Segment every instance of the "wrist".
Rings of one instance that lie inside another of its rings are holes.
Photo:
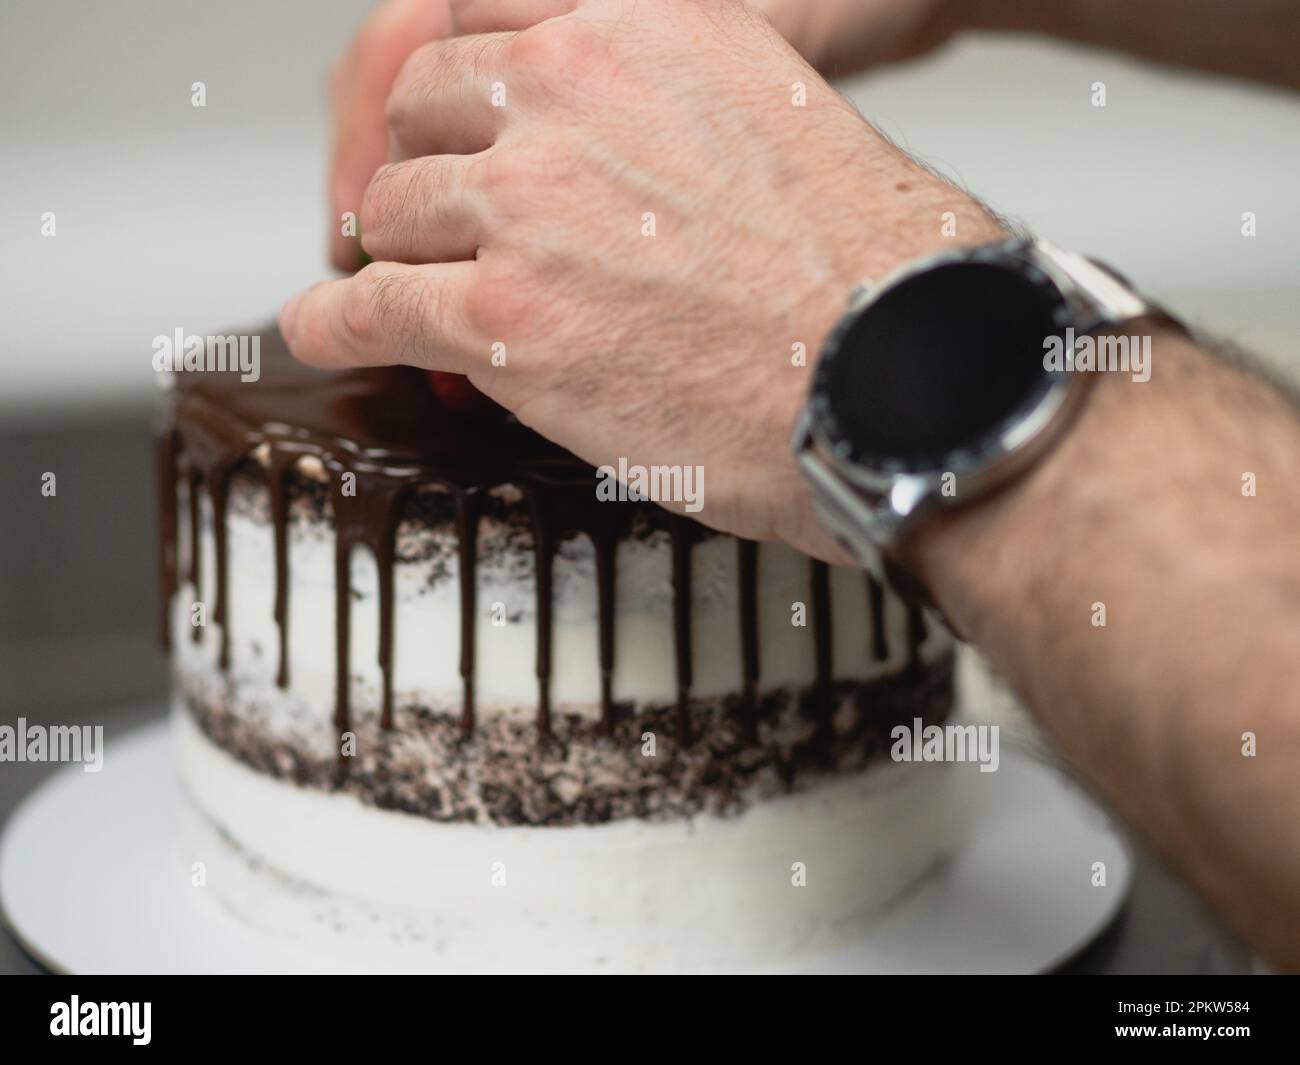
[[[924,582],[959,631],[976,643],[985,643],[1002,604],[1015,603],[1021,612],[1042,598],[1034,593],[1050,581],[1061,554],[1050,545],[1066,550],[1087,543],[1090,531],[1115,530],[1129,508],[1139,504],[1147,488],[1138,483],[1148,466],[1137,457],[1144,454],[1157,409],[1173,410],[1178,406],[1176,379],[1190,362],[1206,359],[1189,338],[1167,323],[1150,321],[1126,326],[1121,333],[1151,336],[1152,380],[1138,383],[1129,374],[1098,372],[1076,418],[1046,455],[1017,479],[987,497],[943,513],[921,529],[913,546],[913,561]]]

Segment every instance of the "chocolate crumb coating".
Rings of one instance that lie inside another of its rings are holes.
[[[733,816],[759,801],[805,789],[828,775],[865,770],[873,759],[887,756],[891,727],[921,718],[927,724],[942,723],[952,704],[953,666],[951,653],[919,672],[906,672],[866,682],[834,682],[829,689],[777,690],[759,698],[752,726],[741,712],[741,696],[690,702],[690,744],[678,743],[676,704],[633,709],[619,704],[611,725],[568,713],[554,714],[550,733],[539,741],[534,722],[505,714],[482,717],[471,735],[464,734],[456,708],[397,705],[393,729],[383,729],[376,714],[359,716],[355,724],[356,749],[346,773],[340,773],[330,737],[276,736],[263,726],[257,700],[236,681],[180,683],[187,708],[206,737],[251,769],[305,787],[351,794],[370,805],[445,822],[543,826],[596,824],[627,817],[663,822],[701,814]],[[654,735],[654,756],[646,756],[646,733]]]

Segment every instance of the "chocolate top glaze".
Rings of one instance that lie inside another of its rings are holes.
[[[409,477],[435,473],[439,480],[471,487],[509,482],[522,476],[537,483],[593,486],[593,468],[511,418],[462,418],[442,406],[423,371],[402,366],[330,372],[312,369],[293,359],[277,330],[261,333],[261,376],[257,382],[242,382],[237,372],[209,371],[177,374],[175,394],[181,421],[199,420],[229,446],[250,447],[266,442],[306,445],[314,452],[331,451],[349,459],[350,468]]]
[[[350,730],[350,561],[354,546],[370,547],[378,564],[380,611],[379,663],[383,679],[382,726],[392,727],[392,660],[394,540],[406,495],[420,485],[440,485],[454,495],[461,589],[460,669],[463,685],[462,728],[474,729],[474,700],[477,531],[483,493],[499,485],[513,485],[529,496],[537,572],[537,727],[542,738],[550,731],[550,664],[552,640],[552,564],[558,540],[577,532],[590,536],[596,552],[602,714],[607,729],[612,723],[611,679],[615,658],[615,553],[637,510],[656,506],[647,502],[598,500],[594,468],[510,418],[469,418],[443,407],[422,371],[402,367],[326,372],[303,367],[291,357],[276,329],[260,333],[260,379],[244,383],[236,370],[176,373],[157,439],[161,584],[161,639],[170,645],[170,603],[179,587],[178,484],[183,478],[189,487],[190,567],[186,577],[202,602],[198,525],[200,491],[206,491],[211,509],[215,555],[213,619],[221,626],[220,666],[229,668],[230,622],[228,603],[226,513],[229,479],[238,465],[259,449],[268,473],[275,551],[275,618],[280,628],[278,684],[288,688],[288,474],[307,455],[322,463],[330,483],[336,536],[336,687],[334,723],[341,734]],[[690,742],[686,727],[692,675],[691,550],[702,529],[684,516],[670,519],[678,706],[683,742]],[[760,671],[757,634],[758,562],[753,543],[739,541],[739,625],[744,659],[744,690],[740,713],[751,713]],[[826,688],[832,675],[829,588],[824,567],[811,567],[818,688]],[[885,653],[883,596],[871,583],[873,646],[862,653]],[[926,636],[923,624],[915,619],[909,628],[910,660]],[[341,773],[349,760],[340,755]]]

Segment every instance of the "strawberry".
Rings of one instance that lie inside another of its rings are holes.
[[[438,371],[426,371],[430,386],[444,408],[456,414],[468,417],[481,418],[503,415],[505,410],[476,389],[464,375]]]

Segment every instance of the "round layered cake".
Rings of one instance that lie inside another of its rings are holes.
[[[260,380],[214,371],[175,374],[158,440],[164,636],[174,661],[174,719],[182,777],[195,802],[236,845],[277,873],[328,892],[420,918],[431,968],[669,970],[742,969],[782,963],[841,943],[943,862],[961,825],[956,766],[891,761],[891,729],[941,722],[953,704],[953,647],[948,637],[866,574],[813,561],[781,545],[736,540],[645,502],[609,500],[592,468],[507,417],[464,416],[444,407],[421,372],[400,367],[329,374],[298,366],[272,332],[262,335]]]

